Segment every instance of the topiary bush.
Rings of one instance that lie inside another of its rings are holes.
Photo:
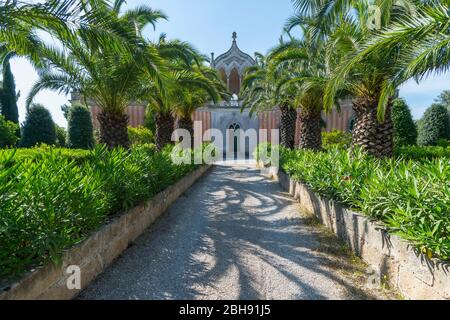
[[[95,143],[94,142],[93,126],[90,112],[86,106],[79,104],[74,104],[69,108],[68,113],[68,124],[67,145],[69,148],[78,149],[88,149],[93,147]]]
[[[0,115],[0,148],[9,147],[14,146],[18,140],[16,133],[19,129],[19,126],[13,122],[9,121],[6,121],[4,116]]]
[[[391,114],[394,127],[394,133],[393,137],[395,146],[399,147],[411,145],[415,145],[417,141],[417,129],[413,119],[409,108],[404,99],[395,99],[393,105]]]
[[[436,145],[440,139],[450,139],[450,121],[448,112],[446,107],[440,104],[434,104],[428,109],[427,109],[420,123],[419,128],[418,144],[421,146],[425,146]]]
[[[50,113],[43,105],[39,104],[33,104],[30,108],[26,116],[25,122],[23,126],[22,133],[22,138],[20,144],[21,147],[33,147],[37,145],[42,143],[50,145],[56,144],[56,135],[55,124]]]

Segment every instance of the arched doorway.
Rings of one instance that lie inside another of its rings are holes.
[[[229,137],[228,141],[229,141],[228,151],[233,153],[234,160],[237,160],[239,151],[240,151],[240,137],[241,127],[238,123],[234,123],[229,126],[228,131],[229,129]]]

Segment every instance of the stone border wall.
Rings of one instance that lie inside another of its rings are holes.
[[[93,280],[121,254],[139,236],[182,194],[212,166],[205,165],[192,172],[145,203],[130,210],[124,214],[114,218],[99,230],[91,234],[87,239],[64,252],[61,266],[50,263],[27,274],[19,281],[9,288],[3,289],[0,293],[0,300],[9,300],[13,299],[26,300],[36,299],[43,300],[67,300],[73,298]],[[68,290],[66,283],[69,276],[66,272],[67,266],[76,265],[81,268],[81,290]]]
[[[391,285],[395,288],[407,299],[418,299],[422,300],[439,299],[450,299],[450,265],[437,259],[429,260],[423,254],[417,253],[415,249],[405,241],[394,235],[389,235],[384,227],[370,220],[365,216],[352,211],[331,200],[317,195],[304,184],[292,180],[286,174],[281,171],[273,175],[285,190],[289,192],[300,204],[301,210],[313,214],[336,235],[347,243],[353,251],[370,265],[381,276],[386,276]]]

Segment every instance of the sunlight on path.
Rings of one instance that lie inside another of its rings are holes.
[[[364,272],[323,243],[323,232],[307,223],[308,219],[301,216],[296,202],[283,192],[278,184],[263,177],[253,166],[243,165],[227,166],[223,163],[216,166],[173,204],[165,215],[160,219],[129,249],[89,287],[80,295],[79,299],[363,299],[374,297],[364,289],[348,274]]]

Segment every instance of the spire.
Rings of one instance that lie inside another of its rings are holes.
[[[237,35],[236,31],[235,33],[234,31],[232,35],[233,43],[236,43]]]

